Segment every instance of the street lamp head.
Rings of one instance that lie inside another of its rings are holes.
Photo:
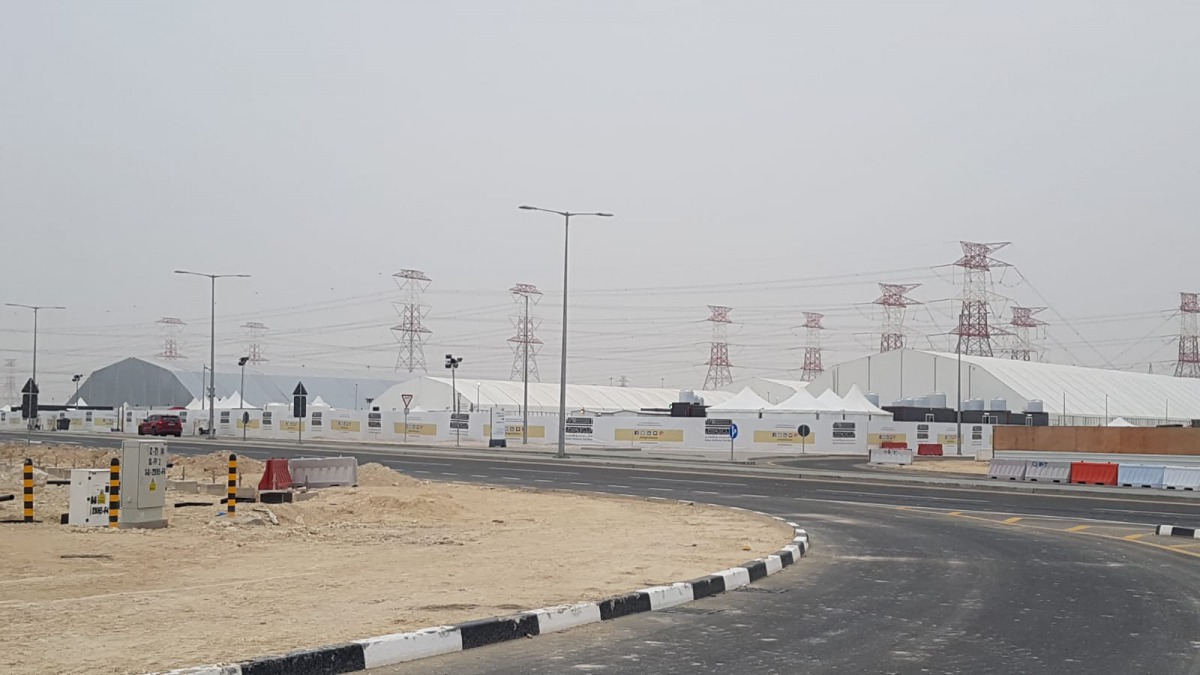
[[[538,208],[533,206],[526,205],[522,205],[518,207],[518,208],[522,210],[538,210]]]
[[[238,361],[238,366],[243,367],[247,364],[250,358],[250,357],[246,356],[244,357],[240,357]]]

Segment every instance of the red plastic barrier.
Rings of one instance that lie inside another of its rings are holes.
[[[926,456],[943,456],[943,448],[942,444],[927,444],[923,443],[918,445],[917,455]]]
[[[1115,486],[1117,482],[1119,465],[1115,463],[1071,462],[1070,482],[1076,484],[1105,485]]]
[[[286,490],[292,487],[293,483],[288,466],[288,460],[284,459],[272,458],[267,460],[266,468],[258,486],[259,491],[271,491]]]
[[[908,447],[907,442],[885,441],[881,443],[881,448],[886,449],[907,449]]]

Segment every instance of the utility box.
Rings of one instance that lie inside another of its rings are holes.
[[[149,528],[166,527],[167,522],[164,516],[165,496],[168,486],[167,467],[169,455],[166,442],[129,440],[123,443],[121,462],[121,507],[119,521],[120,527]]]
[[[73,469],[70,474],[68,524],[73,526],[88,527],[106,527],[109,523],[109,471],[105,469]]]

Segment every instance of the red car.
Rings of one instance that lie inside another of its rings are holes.
[[[178,437],[182,436],[182,424],[178,415],[163,415],[155,414],[150,416],[139,424],[138,429],[138,435],[164,436],[171,435]]]

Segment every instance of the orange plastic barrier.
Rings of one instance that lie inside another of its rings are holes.
[[[1070,482],[1077,484],[1106,485],[1116,486],[1117,482],[1119,465],[1115,463],[1071,462]]]
[[[907,449],[908,446],[906,442],[886,441],[881,443],[881,448],[886,449]]]
[[[943,449],[942,444],[927,444],[923,443],[918,445],[917,455],[926,456],[943,456]]]

